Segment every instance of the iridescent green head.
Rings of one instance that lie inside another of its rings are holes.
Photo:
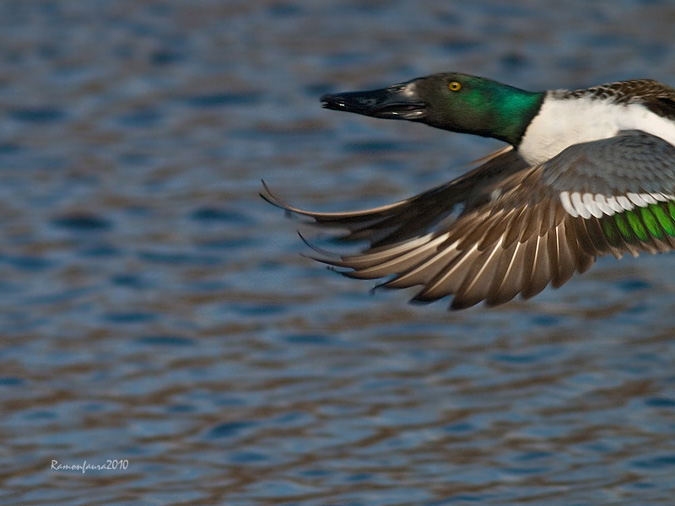
[[[538,114],[546,92],[529,92],[487,79],[458,73],[439,73],[378,90],[324,95],[321,99],[325,108],[340,110],[381,118],[410,120],[424,123],[437,128],[495,138],[505,141],[517,147],[532,118]]]

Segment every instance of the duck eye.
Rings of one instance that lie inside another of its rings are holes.
[[[452,91],[458,91],[460,90],[462,86],[461,83],[460,83],[456,81],[453,81],[449,83],[448,88]]]

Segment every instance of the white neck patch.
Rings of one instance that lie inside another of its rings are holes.
[[[539,164],[555,156],[570,145],[613,137],[621,130],[641,130],[664,139],[675,146],[675,122],[659,116],[640,104],[613,104],[603,100],[584,97],[576,99],[561,99],[553,97],[548,93],[539,111],[526,130],[518,150],[521,156],[530,164]]]

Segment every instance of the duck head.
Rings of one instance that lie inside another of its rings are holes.
[[[324,95],[321,99],[324,108],[345,111],[385,119],[401,119],[423,123],[441,129],[496,138],[518,146],[529,124],[538,112],[544,99],[545,92],[528,92],[489,79],[457,73],[439,73],[376,90],[359,92],[350,92]]]

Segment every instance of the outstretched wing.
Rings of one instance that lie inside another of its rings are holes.
[[[359,253],[318,260],[343,269],[346,276],[365,279],[388,278],[380,287],[403,288],[418,285],[422,287],[413,300],[432,301],[453,294],[452,309],[468,307],[484,300],[490,305],[502,304],[520,294],[525,298],[535,295],[550,284],[558,288],[576,272],[584,272],[593,264],[597,255],[666,251],[675,247],[675,147],[660,138],[638,131],[628,131],[615,137],[571,146],[541,165],[525,168],[517,161],[501,172],[495,168],[503,154],[487,162],[487,175],[482,174],[482,167],[453,182],[400,203],[360,213],[328,214],[306,212],[277,203],[289,211],[312,218],[318,225],[343,227],[349,230],[346,239],[368,239],[372,246]],[[465,209],[458,217],[449,221],[441,221],[457,203],[464,203]],[[423,214],[416,215],[419,201],[425,204]],[[487,190],[477,190],[481,181],[489,183]],[[456,194],[460,190],[469,194],[469,200]]]
[[[483,205],[490,200],[492,192],[502,187],[506,178],[527,168],[527,164],[513,148],[509,146],[478,161],[484,163],[477,168],[454,180],[397,203],[359,211],[340,213],[324,213],[307,211],[291,206],[272,193],[268,186],[263,182],[264,192],[260,194],[263,199],[291,214],[310,218],[309,223],[321,228],[340,229],[347,231],[337,239],[342,242],[369,241],[371,248],[384,247],[419,236],[430,231],[453,215],[460,215]]]

